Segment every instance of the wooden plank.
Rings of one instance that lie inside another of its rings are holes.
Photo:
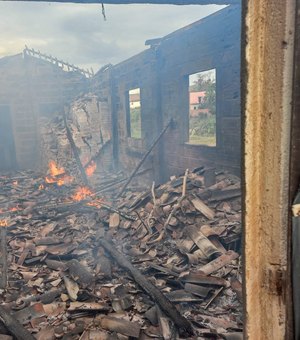
[[[146,277],[125,258],[123,254],[120,253],[116,250],[114,245],[103,239],[99,239],[99,243],[116,261],[121,267],[127,270],[131,274],[133,278],[149,295],[158,305],[164,314],[170,318],[178,328],[181,333],[185,335],[193,335],[193,329],[190,323],[176,308],[161,292],[158,288],[153,285]]]
[[[185,231],[187,234],[191,239],[198,247],[204,255],[208,258],[214,257],[214,256],[219,254],[220,253],[218,249],[214,246],[210,240],[206,237],[204,235],[197,227],[191,225],[185,228]]]
[[[200,268],[200,271],[205,274],[208,275],[216,271],[224,266],[228,264],[235,259],[239,258],[239,254],[238,254],[233,251],[229,250],[224,254],[212,261]]]
[[[6,236],[7,232],[6,227],[0,227],[0,288],[4,289],[6,287],[7,283],[7,253]]]
[[[139,324],[136,322],[131,322],[123,319],[110,316],[106,316],[101,319],[101,327],[110,331],[116,332],[131,337],[135,338],[139,338],[141,328]]]
[[[200,212],[206,217],[210,220],[214,218],[215,214],[213,210],[208,207],[203,201],[197,198],[196,198],[192,200],[192,203],[196,209]]]
[[[17,339],[20,340],[35,340],[35,339],[31,333],[24,328],[23,327],[16,319],[16,318],[9,314],[4,308],[0,306],[0,322],[2,322],[10,333],[12,335]]]

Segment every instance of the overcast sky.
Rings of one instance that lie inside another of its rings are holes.
[[[115,64],[145,49],[144,42],[148,39],[161,37],[202,18],[222,8],[214,5],[204,6],[139,5],[104,5],[107,19],[105,22],[101,12],[101,5],[66,4],[48,3],[4,2],[0,1],[0,57],[20,53],[25,45],[41,51],[82,67],[93,67],[95,71],[107,63]]]

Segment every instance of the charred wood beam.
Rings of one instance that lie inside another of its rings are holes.
[[[32,210],[37,213],[42,213],[47,214],[48,211],[54,210],[58,213],[63,213],[67,211],[77,211],[80,206],[84,206],[85,208],[89,208],[89,210],[94,210],[105,209],[111,212],[117,213],[122,217],[129,220],[134,221],[136,220],[136,217],[131,216],[112,206],[108,204],[103,202],[99,203],[100,207],[95,206],[91,205],[85,205],[91,202],[98,197],[93,196],[93,197],[79,201],[80,202],[74,202],[68,203],[70,202],[55,204],[46,204],[35,206]],[[20,214],[20,211],[9,211],[4,213],[0,213],[0,217],[12,217],[16,215]],[[1,233],[0,236],[1,238]],[[1,261],[0,264],[1,266]],[[1,280],[1,275],[0,278]]]
[[[14,317],[10,314],[1,306],[0,307],[0,322],[2,322],[7,329],[16,339],[21,340],[35,340],[35,337],[28,331],[17,321],[15,317]]]
[[[193,331],[192,327],[189,321],[183,316],[180,313],[176,308],[174,304],[163,295],[160,290],[151,283],[137,268],[132,265],[130,261],[125,258],[125,256],[116,250],[114,245],[104,239],[99,239],[99,245],[103,247],[120,266],[121,267],[129,272],[137,284],[145,291],[146,291],[153,300],[160,308],[174,323],[178,328],[179,332],[184,335],[192,335]]]
[[[66,113],[65,111],[63,117],[67,135],[67,137],[71,147],[79,170],[81,175],[81,178],[83,182],[87,187],[88,185],[88,181],[86,173],[84,168],[81,162],[76,144],[75,143],[70,129],[68,126],[66,117]]]
[[[222,5],[241,4],[241,0],[177,0],[179,1],[173,0],[118,0],[105,0],[100,3],[107,4],[159,4],[182,5],[207,5],[211,4]],[[50,2],[68,3],[82,3],[91,4],[95,3],[99,4],[99,0],[51,0]],[[32,2],[49,2],[48,0],[26,0]],[[24,0],[0,0],[1,1],[17,1],[19,2]]]
[[[110,139],[106,141],[105,140],[104,144],[101,145],[98,151],[90,160],[84,167],[86,169],[93,161],[97,161],[100,157],[106,148],[106,147],[110,145],[111,141]]]
[[[50,210],[54,210],[57,212],[63,212],[71,210],[75,210],[75,211],[81,206],[85,206],[92,210],[106,209],[107,210],[118,214],[122,217],[129,220],[134,221],[136,220],[136,218],[127,214],[116,208],[108,204],[103,202],[99,203],[100,207],[95,206],[91,205],[85,205],[88,203],[93,202],[93,198],[97,198],[95,197],[91,198],[85,199],[78,202],[65,203],[55,204],[50,204],[42,206],[35,207],[34,210],[39,211],[46,212]]]
[[[119,185],[128,180],[128,177],[122,179],[106,184],[108,185],[102,186],[100,187],[95,194],[96,195],[97,195],[104,192],[109,190],[113,187]],[[136,176],[139,176],[144,174],[152,170],[153,169],[149,168],[147,169],[143,169],[136,174]]]
[[[0,287],[1,289],[5,289],[7,284],[7,243],[6,238],[7,232],[6,227],[0,227],[0,271]]]

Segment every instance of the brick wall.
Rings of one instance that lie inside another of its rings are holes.
[[[162,140],[143,165],[143,169],[151,169],[143,179],[144,183],[153,179],[158,182],[164,181],[170,175],[181,173],[187,168],[191,169],[203,165],[227,169],[239,175],[240,167],[240,49],[241,16],[240,7],[230,6],[210,16],[168,35],[143,52],[114,66],[108,66],[98,72],[90,84],[76,74],[68,73],[49,63],[30,57],[24,59],[22,55],[0,59],[0,104],[9,104],[12,115],[12,122],[15,138],[16,156],[19,167],[32,167],[33,162],[39,164],[39,118],[60,109],[64,103],[70,101],[85,87],[95,94],[95,101],[91,110],[97,117],[105,140],[112,139],[111,148],[107,149],[102,161],[105,169],[123,169],[127,174],[131,172],[168,121],[172,118],[175,123],[173,128],[168,130]],[[217,143],[216,147],[189,144],[189,88],[188,75],[214,68],[216,69],[216,99]],[[134,139],[128,135],[128,91],[140,87],[141,103],[142,139]]]
[[[9,107],[12,125],[12,129],[14,141],[16,164],[18,168],[36,168],[41,164],[40,159],[40,119],[44,117],[50,117],[57,112],[62,110],[64,105],[69,102],[85,88],[86,80],[82,75],[72,72],[66,72],[57,66],[43,60],[21,54],[15,56],[7,57],[0,59],[0,105]]]
[[[118,149],[117,151],[119,163],[123,170],[129,172],[136,166],[156,135],[159,129],[157,124],[159,111],[157,96],[158,90],[156,52],[153,50],[146,50],[146,51],[127,60],[113,67],[111,74],[114,80],[113,96],[115,103],[115,116],[113,122],[116,126],[118,133]],[[128,136],[127,130],[128,108],[129,110],[128,93],[130,89],[141,88],[141,115],[142,135],[142,139],[136,139]],[[148,179],[156,177],[159,170],[155,163],[155,155],[151,155],[145,163],[143,169],[152,169],[147,174]]]
[[[175,32],[163,38],[159,44],[113,67],[111,73],[114,80],[114,87],[113,94],[115,102],[115,112],[112,112],[113,122],[116,126],[116,132],[113,136],[116,145],[119,163],[122,168],[129,172],[134,168],[154,138],[172,117],[175,122],[175,128],[168,130],[162,141],[148,160],[144,168],[152,167],[152,176],[158,181],[165,180],[169,175],[181,173],[187,168],[191,169],[203,165],[227,169],[239,175],[240,168],[240,149],[241,145],[240,130],[240,50],[241,15],[240,7],[225,7],[225,9]],[[217,143],[216,147],[201,145],[192,145],[188,143],[189,131],[189,110],[188,75],[214,68],[216,69],[217,133]],[[129,90],[137,87],[141,88],[142,124],[142,140],[134,140],[128,136],[126,125],[126,95]]]
[[[161,78],[162,108],[164,123],[169,117],[173,117],[176,123],[176,128],[167,134],[164,145],[165,175],[182,172],[187,168],[192,168],[202,165],[215,166],[239,173],[240,165],[240,29],[241,15],[239,7],[231,7],[216,13],[182,30],[167,36],[161,45],[162,67]],[[188,75],[214,68],[216,69],[216,115],[217,143],[216,147],[201,145],[192,145],[188,144],[188,104]]]

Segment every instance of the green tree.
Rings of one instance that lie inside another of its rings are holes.
[[[215,115],[216,111],[216,85],[215,78],[212,77],[211,74],[207,74],[197,73],[197,78],[189,88],[190,92],[203,91],[207,92],[206,93],[205,99],[204,101],[201,105],[202,108],[207,108],[210,112],[211,114]]]

